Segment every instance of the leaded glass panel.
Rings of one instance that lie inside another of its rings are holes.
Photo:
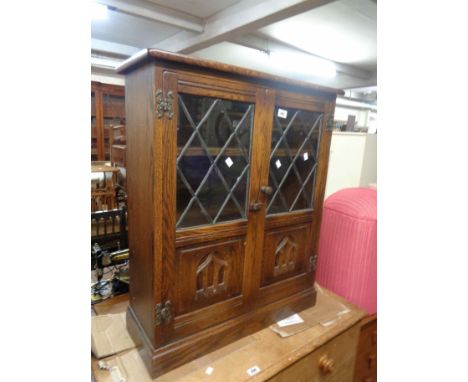
[[[251,135],[254,117],[254,104],[223,99],[185,94],[178,94],[179,113],[177,139],[178,150],[177,163],[177,228],[188,227],[246,218],[246,207],[249,175]]]
[[[269,200],[267,208],[267,214],[272,214],[313,208],[313,193],[316,174],[322,117],[322,113],[299,110],[291,108],[282,108],[276,107],[273,122],[269,177],[269,184],[273,189],[273,193]]]

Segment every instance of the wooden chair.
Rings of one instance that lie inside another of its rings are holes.
[[[110,210],[116,208],[116,187],[117,181],[116,179],[119,169],[109,165],[104,162],[92,162],[91,171],[93,173],[104,173],[103,179],[91,184],[91,211]],[[108,174],[112,174],[109,177]]]

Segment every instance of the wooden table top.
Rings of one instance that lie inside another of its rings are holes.
[[[238,381],[265,381],[303,357],[359,322],[366,314],[361,310],[340,297],[324,289],[317,286],[317,302],[315,306],[298,313],[304,321],[305,327],[301,332],[288,337],[282,338],[269,327],[253,334],[171,371],[155,379],[151,379],[136,348],[107,358],[103,360],[108,367],[117,366],[116,370],[128,382],[161,382],[178,381],[182,382],[195,381],[217,381],[221,382]],[[128,304],[121,295],[115,302],[111,300],[106,301],[104,306],[97,306],[97,314],[119,313],[125,311]],[[98,360],[92,357],[92,369],[96,382],[109,382],[113,381],[110,370],[99,370]],[[246,371],[253,366],[257,366],[262,370],[257,375],[249,376]],[[342,314],[337,316],[338,308]],[[329,315],[333,311],[334,316]]]

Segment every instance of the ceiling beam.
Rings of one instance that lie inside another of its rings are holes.
[[[271,51],[282,51],[294,53],[298,53],[299,52],[323,59],[324,58],[310,53],[306,51],[274,39],[252,34],[240,36],[230,39],[229,41],[237,44],[269,53]],[[361,79],[368,79],[371,77],[372,73],[365,70],[354,67],[350,65],[340,63],[329,60],[325,58],[328,61],[333,62],[337,71]]]
[[[375,1],[369,0],[340,0],[340,2],[346,5],[351,8],[362,16],[363,16],[376,23],[377,21],[377,5]]]
[[[91,40],[91,51],[101,52],[112,55],[118,55],[124,58],[131,56],[141,50],[141,48],[136,47],[117,43],[93,38]]]
[[[296,15],[333,1],[335,0],[265,0],[260,2],[257,0],[241,0],[241,1],[228,7],[206,19],[205,27],[203,33],[195,33],[186,31],[180,32],[169,38],[158,43],[153,47],[174,52],[189,54],[212,45],[226,40],[230,38],[234,35],[239,35],[252,32],[267,25]]]
[[[126,0],[95,0],[99,3],[107,6],[111,9],[120,12],[154,21],[160,22],[183,29],[192,33],[201,33],[204,29],[204,24],[202,19],[195,16],[154,4],[150,2],[142,0],[132,0],[131,2]]]
[[[364,110],[371,110],[377,112],[377,105],[365,102],[361,100],[353,100],[340,96],[338,96],[336,100],[336,105],[338,106],[342,106],[348,108]]]

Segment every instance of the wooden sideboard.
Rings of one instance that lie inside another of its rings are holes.
[[[310,382],[314,381],[339,382],[353,381],[354,373],[353,373],[356,356],[356,350],[360,329],[359,324],[356,324],[328,342],[302,358],[267,381],[276,382]]]
[[[366,313],[325,289],[319,289],[316,306],[298,313],[310,327],[287,338],[282,338],[270,328],[266,328],[211,353],[190,362],[159,377],[152,379],[147,370],[141,357],[144,353],[136,348],[101,360],[108,368],[117,367],[119,375],[128,382],[187,382],[192,381],[227,382],[262,381],[283,382],[352,382],[354,377],[354,368],[361,324],[361,320]],[[125,311],[126,305],[122,297],[109,300],[95,306],[96,314],[117,314]],[[338,303],[349,309],[347,313],[340,315],[339,319],[326,325],[312,323],[317,321],[319,316],[323,317],[332,304]],[[92,370],[96,382],[112,382],[112,372],[98,368],[98,359],[92,358]],[[250,376],[247,371],[257,365],[259,373]]]
[[[362,320],[360,336],[356,359],[355,373],[354,382],[377,382],[377,316],[375,313],[374,315],[368,316]]]

